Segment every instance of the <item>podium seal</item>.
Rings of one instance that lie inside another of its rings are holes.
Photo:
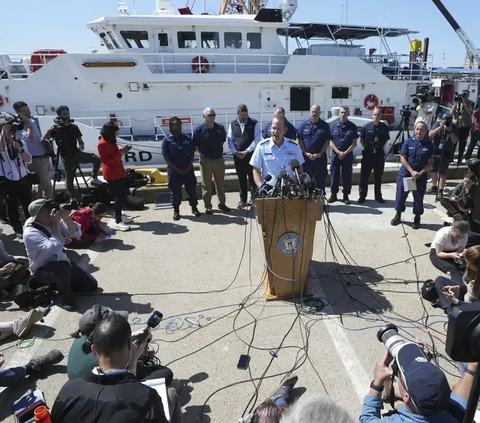
[[[293,256],[297,254],[301,250],[302,246],[302,240],[297,234],[293,233],[287,233],[281,237],[278,242],[278,248],[281,252],[283,254],[287,256]]]

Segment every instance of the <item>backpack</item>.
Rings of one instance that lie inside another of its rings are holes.
[[[58,295],[57,291],[50,285],[40,287],[35,289],[30,286],[33,279],[25,284],[20,284],[16,286],[13,292],[13,301],[21,308],[39,307],[37,306],[45,307],[50,306],[52,299]]]
[[[421,289],[422,297],[426,300],[432,303],[436,301],[438,299],[438,295],[435,286],[435,282],[431,279],[429,279],[424,282]]]
[[[146,186],[149,182],[149,177],[140,173],[136,172],[135,170],[130,168],[126,170],[125,182],[127,187],[136,188],[143,187],[141,186]]]
[[[88,193],[82,194],[81,199],[81,206],[86,207],[91,204],[98,202],[104,203],[105,205],[110,206],[114,198],[110,192],[109,188],[107,183],[103,183],[91,189]]]
[[[145,202],[146,201],[141,198],[134,195],[127,194],[125,200],[124,204],[128,209],[137,210],[143,210],[144,208]]]

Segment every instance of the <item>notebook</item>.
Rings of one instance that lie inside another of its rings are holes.
[[[170,421],[170,414],[168,402],[167,392],[167,388],[165,384],[165,378],[160,378],[159,379],[145,380],[141,383],[152,388],[156,391],[161,398],[167,421]]]

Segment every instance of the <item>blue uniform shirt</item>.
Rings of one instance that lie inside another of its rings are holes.
[[[287,122],[287,131],[285,135],[285,138],[290,139],[296,139],[297,137],[297,132],[295,126],[289,122]],[[272,134],[271,133],[271,122],[268,122],[266,125],[262,135],[264,139],[270,138]]]
[[[385,145],[390,138],[388,126],[381,121],[376,127],[373,122],[369,122],[362,128],[361,133],[361,138],[363,138],[365,142],[365,149],[379,150],[383,150]]]
[[[335,145],[340,151],[344,151],[348,149],[352,144],[354,140],[358,138],[357,126],[353,123],[349,121],[343,124],[339,120],[331,125],[331,136],[333,141]],[[333,155],[336,154],[332,151]]]
[[[312,123],[310,119],[308,119],[300,125],[298,132],[298,138],[303,140],[305,147],[307,152],[313,154],[318,154],[321,150],[325,143],[330,141],[331,137],[331,132],[330,127],[324,120],[320,120],[316,123]]]
[[[426,136],[423,142],[418,141],[414,136],[405,141],[401,149],[400,153],[406,157],[407,161],[414,171],[420,172],[427,164],[430,159],[434,156],[435,150],[432,141]],[[402,165],[398,174],[403,177],[410,176],[410,174],[406,168]],[[421,176],[423,177],[427,177],[428,172]]]
[[[209,128],[205,123],[196,128],[193,134],[193,142],[203,156],[210,159],[218,159],[223,157],[223,145],[226,140],[226,133],[225,128],[215,122],[213,128]]]
[[[195,146],[192,139],[187,135],[182,133],[179,138],[175,139],[172,134],[166,136],[163,142],[162,149],[162,153],[164,156],[168,155],[175,166],[182,169],[186,168],[190,164],[191,158],[195,151]]]

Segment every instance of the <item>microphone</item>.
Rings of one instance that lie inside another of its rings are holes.
[[[286,174],[286,171],[284,167],[283,166],[280,170],[276,180],[276,183],[274,188],[272,191],[271,196],[275,196],[276,194],[278,197],[278,191],[281,189],[284,175]]]
[[[256,196],[259,197],[263,196],[267,191],[266,187],[269,181],[273,178],[271,174],[267,174],[265,178],[260,187],[259,187],[257,191]]]
[[[298,171],[299,167],[300,169],[300,164],[298,160],[297,159],[293,159],[290,163],[290,166],[295,176],[296,182],[296,183],[300,185],[300,181]]]

